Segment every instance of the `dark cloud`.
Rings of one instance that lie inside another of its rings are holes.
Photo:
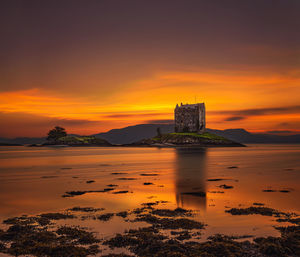
[[[167,115],[170,113],[127,113],[123,114],[122,113],[118,114],[112,114],[103,116],[103,117],[108,118],[132,118],[137,117],[154,116]]]
[[[223,121],[237,121],[245,119],[245,117],[239,116],[232,116],[227,118]]]
[[[283,122],[281,123],[279,123],[278,126],[279,127],[285,126],[289,126],[290,124],[291,123]]]
[[[295,106],[282,107],[268,108],[246,109],[240,110],[226,111],[216,111],[210,112],[208,113],[216,114],[233,115],[233,119],[235,117],[239,117],[239,119],[242,119],[251,116],[260,116],[264,115],[281,114],[296,113],[300,113],[300,105],[297,105]]]
[[[51,118],[50,117],[49,122],[54,123],[58,123],[67,126],[67,125],[78,126],[90,124],[99,124],[102,122],[100,121],[93,121],[81,119],[65,119]]]
[[[157,119],[159,120],[148,120],[147,123],[152,124],[174,124],[174,120],[166,119],[161,119],[163,120]]]

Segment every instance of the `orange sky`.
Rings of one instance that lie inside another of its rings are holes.
[[[82,1],[73,1],[71,5],[59,6],[49,3],[44,5],[34,1],[29,5],[17,2],[4,6],[3,18],[7,23],[0,31],[4,39],[0,49],[4,57],[0,62],[0,120],[1,124],[0,137],[31,136],[44,136],[53,125],[63,125],[69,133],[89,134],[107,131],[109,129],[144,123],[162,123],[171,122],[175,105],[181,103],[205,102],[207,113],[207,127],[216,129],[243,128],[254,132],[277,131],[287,131],[300,132],[300,39],[297,30],[299,4],[293,1],[280,1],[271,7],[258,1],[253,5],[260,5],[259,11],[251,5],[234,2],[231,9],[220,2],[211,4],[198,1],[189,1],[185,4],[174,0],[170,11],[168,5],[154,3],[143,6],[136,0],[125,6],[121,1],[116,4],[93,2],[88,6]]]

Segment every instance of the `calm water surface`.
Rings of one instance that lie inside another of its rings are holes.
[[[101,148],[97,147],[79,148],[56,148],[0,147],[0,219],[25,214],[35,214],[60,211],[76,206],[84,207],[88,206],[105,208],[107,213],[128,210],[139,207],[142,203],[160,200],[169,201],[163,207],[168,208],[182,207],[196,210],[198,214],[195,219],[204,222],[208,225],[202,236],[203,241],[211,234],[220,233],[231,235],[239,235],[248,234],[257,236],[278,235],[277,231],[273,228],[275,222],[273,217],[264,217],[256,215],[242,216],[232,216],[224,211],[230,207],[249,207],[255,202],[263,203],[267,206],[284,211],[300,213],[300,145],[250,145],[244,148],[223,148],[191,149],[183,148],[179,149],[169,148]],[[122,232],[126,229],[135,225],[124,221],[118,217],[114,217],[110,222],[104,222],[87,220],[82,223],[98,233],[100,237],[108,237],[117,232]],[[129,190],[128,194],[115,194],[111,192],[99,193],[91,193],[70,198],[61,197],[66,191],[79,190],[102,190],[109,184],[118,184],[117,190]],[[194,191],[203,191],[207,193],[207,197],[199,197],[182,194]],[[289,190],[289,193],[274,192],[270,193],[263,192],[264,189]],[[224,184],[234,187],[231,189],[223,189],[218,186]],[[141,176],[142,173],[156,173],[158,176]],[[207,181],[207,179],[218,179],[227,179],[220,181]],[[119,180],[119,178],[135,178],[135,180]],[[87,180],[95,180],[95,183],[87,184]],[[154,185],[143,185],[149,181]],[[111,175],[115,172],[126,174]],[[225,193],[214,193],[221,190]],[[229,170],[230,166],[238,166]]]

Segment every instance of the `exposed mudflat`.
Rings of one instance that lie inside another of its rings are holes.
[[[285,222],[293,225],[274,227],[282,234],[277,237],[255,237],[251,235],[239,235],[231,236],[218,234],[208,237],[206,241],[201,241],[201,235],[208,225],[192,219],[196,215],[195,211],[181,208],[172,209],[158,208],[163,202],[158,201],[145,203],[140,208],[123,212],[98,214],[105,209],[89,207],[74,207],[61,213],[46,213],[35,216],[24,216],[10,218],[3,221],[7,228],[0,230],[0,252],[10,255],[59,256],[87,256],[91,255],[108,256],[126,256],[130,253],[139,256],[229,256],[300,256],[300,217],[294,213],[286,213],[266,207],[233,208],[225,211],[233,215],[260,215],[277,217],[277,223]],[[87,217],[81,216],[81,220],[90,219],[100,222],[108,222],[115,216],[122,218],[125,222],[134,223],[144,222],[144,225],[108,237],[101,237],[96,233],[84,227],[58,224],[58,220],[80,219],[80,212],[91,214]],[[101,255],[103,249],[121,252],[116,255],[112,253]],[[247,241],[250,237],[253,241]]]

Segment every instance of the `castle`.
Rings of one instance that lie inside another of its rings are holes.
[[[177,104],[174,112],[175,118],[175,132],[192,132],[201,133],[205,131],[206,122],[205,119],[205,105],[204,103],[192,104],[187,104],[183,105],[182,102],[180,106]]]

